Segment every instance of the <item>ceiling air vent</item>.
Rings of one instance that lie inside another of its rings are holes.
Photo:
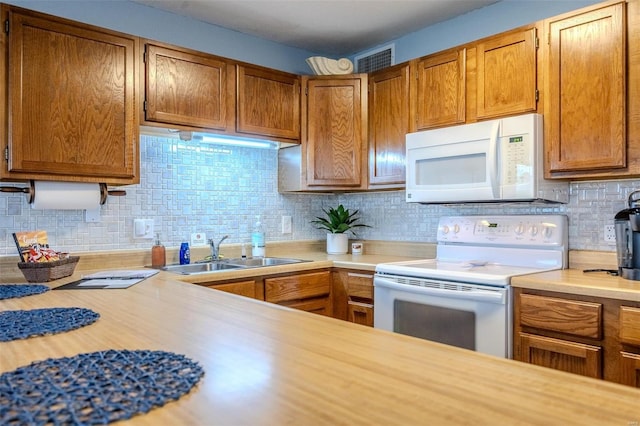
[[[374,50],[369,51],[361,55],[355,57],[356,68],[356,72],[361,73],[366,73],[373,72],[395,64],[395,56],[394,51],[395,45],[391,44]]]

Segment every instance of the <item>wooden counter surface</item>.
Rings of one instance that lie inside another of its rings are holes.
[[[31,309],[47,307],[81,307],[93,309],[102,316],[94,324],[65,333],[0,343],[0,373],[49,357],[54,358],[107,349],[145,349],[170,351],[184,354],[204,366],[205,376],[189,394],[176,401],[125,422],[134,425],[259,425],[382,424],[386,425],[443,424],[505,425],[510,424],[627,425],[640,423],[640,390],[408,337],[270,304],[178,281],[173,274],[163,272],[125,290],[54,290],[38,295],[0,301],[0,310]]]
[[[586,273],[581,269],[566,269],[522,276],[512,278],[511,283],[512,287],[519,287],[566,293],[632,301],[640,301],[640,282],[610,275],[605,272],[590,272]]]

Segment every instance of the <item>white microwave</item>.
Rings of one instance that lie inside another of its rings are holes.
[[[406,134],[406,201],[430,204],[446,204],[488,202],[541,202],[567,203],[569,198],[569,182],[545,180],[543,176],[543,118],[539,113],[511,117]]]

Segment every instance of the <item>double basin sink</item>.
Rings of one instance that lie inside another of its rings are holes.
[[[287,258],[264,257],[262,258],[234,258],[200,263],[196,263],[184,265],[171,265],[160,268],[162,270],[179,274],[188,275],[221,271],[272,266],[283,265],[307,262],[306,260]]]

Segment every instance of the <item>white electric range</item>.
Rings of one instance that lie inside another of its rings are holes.
[[[503,216],[447,216],[440,219],[437,234],[436,258],[379,264],[374,279],[374,327],[503,357],[512,357],[512,307],[510,281],[515,276],[566,268],[568,263],[568,223],[565,215],[507,215]]]

